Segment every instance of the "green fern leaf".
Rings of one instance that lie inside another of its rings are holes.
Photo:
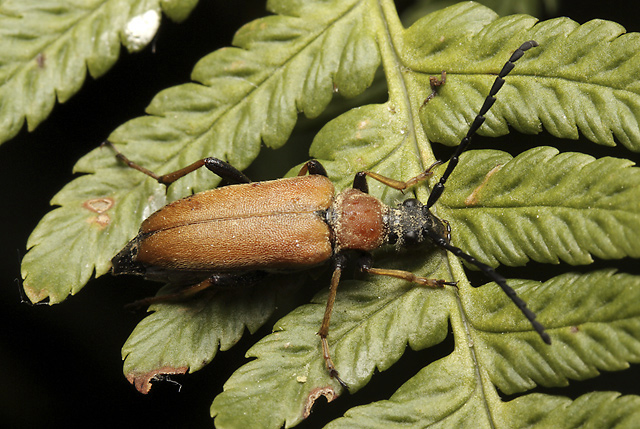
[[[439,422],[450,426],[452,422],[491,422],[495,417],[486,413],[488,409],[494,409],[496,416],[505,416],[506,410],[497,396],[494,385],[506,394],[528,390],[538,385],[549,386],[565,386],[569,379],[584,379],[596,376],[602,370],[612,371],[627,368],[630,362],[640,362],[640,307],[626,305],[640,297],[640,278],[608,270],[583,275],[566,274],[543,283],[509,280],[511,284],[530,305],[553,335],[554,343],[551,347],[544,345],[521,314],[498,287],[488,285],[475,289],[464,285],[458,294],[410,287],[402,282],[375,282],[365,285],[343,283],[338,307],[335,311],[331,345],[335,360],[341,362],[341,374],[353,393],[366,384],[376,369],[385,370],[401,357],[406,343],[415,349],[432,346],[445,338],[449,317],[455,332],[460,329],[457,342],[473,344],[471,348],[457,344],[455,355],[430,365],[408,383],[391,398],[392,406],[386,402],[356,409],[347,415],[349,427],[370,427],[373,420],[382,425],[401,419],[394,413],[402,413],[402,422],[422,426]],[[259,342],[247,355],[258,358],[236,372],[212,405],[212,414],[221,428],[233,422],[252,426],[269,418],[269,427],[294,424],[304,417],[320,391],[331,401],[341,390],[325,372],[317,341],[309,340],[322,319],[326,296],[322,295],[314,299],[315,304],[302,308],[275,324],[275,333]],[[435,402],[431,396],[443,393],[438,380],[446,382],[454,399],[445,396]],[[417,269],[436,279],[442,275],[441,266]],[[415,411],[414,399],[428,405],[437,415]],[[269,406],[269,398],[287,398],[285,407]],[[256,379],[272,380],[268,386],[254,384]],[[274,368],[285,372],[287,376],[273,377]],[[458,315],[456,299],[460,299],[462,312]],[[479,385],[486,396],[477,396]],[[411,398],[399,400],[406,391]],[[408,263],[392,267],[407,269]],[[528,413],[518,417],[526,422]],[[476,372],[475,367],[481,368],[482,377]]]
[[[130,51],[138,51],[151,42],[159,25],[161,5],[173,20],[184,19],[195,5],[194,1],[188,4],[155,0],[122,0],[71,2],[60,0],[11,0],[2,2],[0,9],[0,106],[0,142],[4,142],[17,134],[26,118],[29,130],[33,130],[48,116],[57,100],[63,103],[79,90],[85,80],[87,68],[92,77],[96,78],[107,72],[118,59],[121,43]]]
[[[409,308],[389,304],[388,299],[402,301],[389,290],[395,282],[383,281],[375,293],[360,285],[352,294],[350,282],[343,284],[340,291],[334,313],[330,346],[342,377],[354,392],[363,387],[376,369],[384,370],[400,357],[404,343],[418,349],[445,334],[446,319],[452,324],[457,347],[446,363],[431,365],[396,394],[407,393],[410,403],[389,403],[375,404],[348,412],[347,427],[376,427],[398,422],[417,425],[440,424],[447,426],[495,426],[495,420],[507,415],[495,387],[507,392],[525,391],[537,385],[564,386],[569,380],[596,376],[599,370],[619,370],[638,360],[638,307],[623,312],[624,302],[634,302],[638,277],[613,277],[611,272],[588,274],[576,281],[567,274],[542,285],[510,281],[560,343],[547,348],[525,319],[497,287],[470,288],[455,266],[451,274],[424,267],[410,270],[429,277],[460,279],[459,295],[421,296],[424,307],[415,308],[411,320],[422,321],[415,326],[398,317],[388,318],[374,304],[401,310],[392,313],[406,315]],[[624,236],[639,225],[637,201],[637,171],[629,161],[609,158],[598,160],[579,154],[559,154],[554,148],[536,148],[510,161],[508,154],[475,150],[466,154],[451,180],[437,212],[451,221],[455,243],[488,262],[525,263],[529,258],[556,263],[560,257],[573,263],[590,263],[592,255],[609,258],[639,255],[634,236]],[[249,351],[248,356],[258,358],[239,370],[225,386],[225,392],[216,398],[211,411],[219,428],[265,423],[265,427],[290,426],[305,417],[309,406],[320,394],[331,400],[343,390],[323,372],[320,345],[309,343],[309,319],[319,326],[324,301],[320,297],[313,314],[294,313],[276,324],[275,333]],[[390,102],[353,110],[329,123],[317,136],[310,152],[339,177],[339,185],[348,185],[348,171],[372,170],[391,177],[411,177],[429,165],[419,129],[411,129],[410,112],[438,110],[433,101],[464,111],[464,91],[451,100],[442,89],[426,107],[420,107],[429,86],[421,75],[409,101],[390,81]],[[464,46],[455,34],[473,30],[484,35],[535,30],[534,21],[526,17],[504,18],[498,24],[478,13],[480,23],[470,18],[476,5],[464,4],[427,17],[415,25],[423,31],[441,34],[438,24],[455,32],[442,47],[430,48],[446,57],[462,69],[465,61],[455,51],[471,51],[478,46],[475,39]],[[483,223],[495,216],[535,217],[526,211],[549,206],[548,215],[528,229],[520,227],[522,219],[505,219],[506,231],[486,225],[501,225],[500,219]],[[482,83],[474,113],[494,78],[482,76],[483,65],[469,62],[472,78]],[[374,183],[371,192],[391,204],[404,198],[397,192]],[[522,106],[521,100],[504,97],[496,115]],[[610,332],[612,340],[593,347],[600,332]],[[268,398],[287,398],[281,413]],[[505,248],[525,256],[525,260],[504,256]],[[431,323],[423,322],[422,311],[433,311]],[[579,306],[581,318],[563,318]],[[287,376],[274,378],[273,368],[284,369]],[[425,325],[430,339],[418,341]],[[410,73],[405,82],[410,89],[415,77]],[[562,304],[551,302],[563,290]],[[597,309],[610,315],[603,320],[597,317]],[[254,386],[254,379],[265,380],[266,385]],[[519,76],[522,81],[534,82],[535,78]],[[502,65],[491,57],[497,71]],[[475,207],[487,216],[474,215]],[[464,133],[464,127],[457,126],[457,134]],[[426,295],[440,292],[419,290]],[[376,354],[384,348],[384,359]],[[462,307],[455,305],[458,296]],[[528,117],[520,111],[518,118]],[[300,368],[311,368],[300,374]]]
[[[640,397],[631,395],[623,396],[614,392],[593,392],[581,396],[572,402],[569,398],[558,397],[547,395],[533,394],[513,400],[505,405],[508,411],[501,423],[506,427],[576,428],[581,427],[590,427],[631,428],[635,427],[640,416]]]
[[[463,21],[457,16],[457,29],[453,33],[442,28],[451,20],[441,16],[443,10],[417,22],[406,33],[407,44],[418,46],[416,51],[408,50],[403,62],[413,70],[423,72],[416,80],[421,80],[446,70],[449,76],[446,84],[420,116],[430,140],[457,145],[465,130],[458,125],[463,121],[471,121],[490,86],[492,79],[482,77],[486,73],[497,74],[504,59],[520,40],[534,39],[545,48],[534,51],[519,63],[496,104],[488,114],[486,125],[479,133],[496,137],[508,133],[508,124],[520,132],[536,134],[544,129],[557,137],[577,139],[580,133],[596,143],[613,146],[614,138],[631,150],[640,151],[640,127],[637,117],[640,110],[640,92],[636,78],[640,73],[640,58],[635,54],[640,34],[625,34],[624,28],[612,22],[596,20],[580,25],[569,19],[555,19],[537,24],[535,19],[522,15],[500,18],[488,15],[479,23],[474,20]],[[465,13],[476,15],[477,5],[467,3]],[[430,40],[442,40],[438,45],[422,45],[426,33]],[[472,42],[456,45],[459,38],[469,39],[468,33],[473,33]],[[452,105],[456,105],[457,115],[450,115]]]
[[[244,288],[240,291],[229,290],[208,294],[202,299],[179,303],[170,303],[156,304],[150,307],[151,314],[139,323],[123,347],[124,372],[127,378],[143,393],[147,393],[151,387],[151,381],[159,374],[194,372],[202,368],[214,358],[218,350],[228,350],[240,340],[246,328],[252,333],[265,323],[276,307],[276,296],[290,290],[277,283],[266,281],[259,285]]]
[[[427,367],[399,389],[389,400],[355,408],[346,413],[345,417],[333,421],[327,428],[390,428],[411,426],[416,427],[457,427],[464,428],[493,427],[523,428],[530,427],[557,428],[600,427],[618,427],[631,428],[636,425],[639,414],[640,397],[631,395],[625,396],[612,392],[595,392],[581,396],[573,401],[569,398],[538,394],[531,394],[506,403],[502,402],[495,392],[482,390],[470,372],[457,371],[465,362],[461,356],[453,354]]]
[[[326,292],[315,297],[312,304],[300,307],[275,325],[274,333],[259,342],[247,352],[247,356],[258,358],[237,371],[225,385],[225,392],[217,397],[211,408],[217,426],[270,427],[292,426],[308,415],[315,400],[321,395],[330,401],[340,394],[342,389],[329,377],[318,349],[319,342],[315,333],[321,324],[327,297]],[[342,377],[349,384],[352,394],[367,383],[376,368],[383,370],[388,368],[402,356],[407,343],[417,349],[432,346],[442,341],[447,335],[447,319],[456,306],[452,291],[415,288],[402,281],[389,281],[378,278],[368,282],[344,281],[340,288],[340,303],[333,312],[330,345],[335,360],[346,363],[340,368]],[[414,269],[437,278],[445,275],[444,257],[435,258],[426,266],[420,266],[420,258],[405,257],[403,263],[389,263],[392,259],[387,257],[385,266],[400,269]],[[254,380],[264,380],[257,385]]]
[[[603,259],[616,259],[628,256],[640,258],[640,171],[628,160],[613,158],[596,159],[587,155],[576,153],[559,154],[558,150],[548,147],[539,147],[526,152],[513,159],[507,153],[495,151],[471,151],[463,155],[460,165],[449,182],[449,188],[457,187],[458,192],[445,194],[441,200],[440,215],[457,226],[453,242],[484,262],[496,266],[500,263],[508,265],[524,265],[530,260],[547,263],[557,263],[561,260],[573,265],[593,263],[593,256]]]
[[[271,16],[247,25],[237,33],[234,43],[239,47],[219,50],[204,58],[194,69],[193,78],[200,83],[187,84],[165,90],[154,99],[148,109],[150,115],[132,120],[115,130],[109,139],[115,143],[122,142],[124,150],[130,158],[159,173],[173,171],[195,160],[214,155],[228,160],[237,167],[244,168],[258,155],[261,141],[273,147],[283,145],[295,123],[298,111],[302,110],[309,116],[316,116],[326,107],[336,89],[351,97],[370,85],[379,62],[379,55],[372,32],[366,24],[366,6],[358,2],[337,1],[332,4],[308,2],[286,11],[291,16]],[[135,233],[142,219],[165,204],[164,187],[151,182],[135,172],[124,172],[109,148],[99,148],[80,160],[74,169],[78,172],[95,173],[70,184],[53,198],[52,204],[61,206],[43,219],[30,238],[22,269],[26,294],[34,303],[47,298],[52,304],[81,289],[95,269],[96,276],[104,274],[109,269],[109,261]],[[202,171],[188,176],[171,186],[168,197],[172,200],[192,192],[213,187],[219,181],[210,173]],[[92,197],[110,200],[109,212],[102,213],[102,225],[93,225],[94,214],[75,191],[81,184]],[[61,218],[75,220],[60,231]],[[69,248],[59,247],[60,242],[69,243]],[[80,256],[80,259],[70,259],[66,256]],[[115,177],[119,186],[113,186]],[[98,234],[90,228],[99,228]]]
[[[326,167],[338,190],[350,186],[356,171],[370,170],[392,178],[409,180],[435,162],[431,141],[456,144],[465,133],[504,62],[524,40],[536,39],[541,46],[526,53],[509,76],[480,133],[492,136],[507,134],[510,126],[530,134],[546,129],[555,136],[574,138],[580,133],[599,144],[610,145],[615,139],[634,151],[640,147],[637,73],[639,38],[612,22],[596,21],[581,25],[565,18],[540,22],[525,14],[499,18],[493,11],[469,1],[426,16],[405,30],[391,1],[282,2],[268,3],[275,15],[249,23],[236,34],[233,47],[214,52],[197,63],[191,83],[168,89],[155,96],[145,116],[123,124],[109,137],[129,158],[162,175],[206,156],[217,156],[243,169],[256,157],[262,142],[275,149],[285,144],[301,112],[315,118],[324,111],[336,91],[352,97],[367,89],[380,62],[388,85],[389,101],[357,107],[328,122],[316,136],[309,152]],[[507,403],[497,393],[523,393],[537,386],[556,387],[640,362],[639,277],[607,270],[564,274],[543,282],[527,279],[509,281],[550,332],[554,345],[545,345],[522,314],[494,283],[473,289],[459,259],[428,246],[420,251],[377,251],[376,264],[458,284],[435,290],[372,276],[341,282],[328,340],[334,362],[353,393],[365,387],[376,371],[388,369],[402,358],[407,345],[417,351],[441,343],[452,330],[454,353],[425,367],[387,400],[352,409],[335,426],[425,425],[491,427],[559,423],[571,427],[583,422],[631,422],[638,397],[596,393],[571,400],[548,395],[526,395]],[[451,223],[453,244],[488,264],[520,266],[529,262],[587,264],[598,258],[607,260],[640,256],[638,169],[625,159],[599,158],[539,146],[514,157],[498,150],[465,152],[433,211]],[[187,176],[167,189],[117,162],[108,147],[95,150],[77,163],[76,172],[90,173],[70,183],[51,202],[59,207],[46,216],[30,238],[23,266],[26,292],[32,301],[58,302],[81,288],[91,276],[107,273],[110,259],[135,233],[141,220],[167,202],[216,185],[219,180],[204,170]],[[217,427],[290,427],[305,419],[319,396],[332,400],[346,392],[327,372],[317,332],[324,313],[327,292],[323,292],[276,323],[273,332],[250,349],[246,356],[256,358],[236,371],[210,407]],[[254,332],[276,309],[275,289],[257,287],[252,297],[213,292],[191,302],[155,305],[124,346],[125,374],[143,392],[156,374],[196,371],[239,339],[245,327]],[[370,192],[392,206],[409,196],[371,180]],[[430,180],[411,189],[422,202],[445,167],[439,166]],[[447,80],[432,99],[429,77],[447,71]],[[602,409],[609,404],[615,411],[594,415],[588,407]],[[546,415],[534,399],[550,409]],[[560,422],[563,409],[571,412]]]
[[[543,283],[522,280],[518,281],[512,280],[510,284],[522,292],[523,296],[553,336],[553,345],[547,348],[539,348],[537,338],[531,335],[527,321],[518,316],[516,309],[498,288],[494,288],[495,297],[489,298],[484,287],[468,290],[468,295],[461,294],[463,305],[467,313],[470,325],[477,329],[477,335],[473,335],[473,341],[477,349],[477,359],[482,363],[493,383],[503,392],[510,393],[524,391],[539,385],[548,386],[567,386],[569,379],[580,380],[595,377],[601,371],[615,371],[628,368],[630,363],[640,361],[640,307],[627,304],[634,301],[640,292],[640,277],[616,273],[611,269],[584,274],[566,273]],[[511,331],[513,335],[502,335]]]

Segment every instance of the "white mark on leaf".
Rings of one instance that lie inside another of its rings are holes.
[[[138,51],[145,47],[153,38],[155,35],[160,23],[160,15],[158,11],[154,10],[150,10],[134,17],[127,23],[124,30],[125,44],[128,49],[133,52]]]

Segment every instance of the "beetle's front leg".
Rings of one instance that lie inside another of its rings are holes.
[[[418,183],[428,179],[433,173],[434,168],[442,163],[441,161],[436,161],[423,172],[416,176],[406,181],[399,181],[373,172],[367,171],[358,172],[354,178],[353,187],[365,193],[369,193],[366,177],[368,176],[392,188],[402,191]]]
[[[298,176],[303,176],[308,173],[312,175],[322,175],[320,176],[328,177],[326,170],[320,162],[316,160],[310,160],[304,164],[298,174]]]

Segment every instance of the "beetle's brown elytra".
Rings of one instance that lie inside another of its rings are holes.
[[[168,271],[230,272],[239,270],[282,269],[301,269],[319,265],[331,257],[332,251],[329,226],[316,212],[329,209],[334,193],[334,186],[325,176],[311,175],[271,181],[243,184],[218,188],[178,200],[168,205],[145,220],[140,227],[140,235],[129,244],[137,246],[136,262],[142,265]],[[130,253],[129,245],[115,259],[120,260]],[[248,234],[247,231],[260,231],[260,235]],[[116,268],[121,265],[114,262],[114,273]]]
[[[446,181],[456,166],[460,155],[469,145],[471,138],[484,122],[486,114],[496,100],[495,96],[505,82],[504,77],[514,68],[514,63],[529,49],[539,45],[534,41],[527,41],[516,50],[498,75],[482,107],[425,204],[415,199],[407,199],[396,207],[389,207],[368,193],[367,176],[395,189],[403,190],[427,180],[432,174],[435,163],[419,175],[406,181],[400,181],[367,171],[356,173],[352,188],[336,194],[323,166],[315,159],[305,163],[298,177],[252,183],[244,174],[227,163],[215,158],[205,158],[175,172],[160,176],[130,161],[107,141],[122,162],[167,185],[203,166],[227,180],[231,185],[199,193],[174,202],[159,210],[143,222],[139,232],[112,260],[113,274],[136,274],[152,280],[185,284],[184,292],[147,299],[146,303],[194,295],[204,289],[243,280],[263,272],[304,269],[331,261],[334,268],[325,313],[318,334],[321,340],[323,358],[330,375],[347,389],[332,360],[327,340],[331,315],[341,275],[347,260],[347,252],[359,254],[358,264],[361,272],[392,277],[430,287],[440,287],[457,284],[443,279],[430,279],[405,271],[372,267],[371,251],[387,244],[399,247],[428,242],[447,250],[476,266],[501,287],[523,313],[544,342],[550,344],[550,338],[536,318],[501,275],[450,243],[450,229],[447,222],[436,217],[430,210],[443,193]]]

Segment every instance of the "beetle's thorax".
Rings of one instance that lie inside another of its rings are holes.
[[[387,232],[385,221],[388,214],[389,208],[378,199],[357,189],[347,189],[336,196],[331,208],[327,212],[327,220],[333,232],[334,252],[347,249],[369,251],[376,249],[385,243]]]
[[[450,239],[450,228],[448,224],[437,217],[424,205],[416,199],[408,199],[394,208],[389,208],[388,214],[385,222],[387,226],[386,244],[394,244],[398,247],[405,247],[421,243],[428,239],[444,238],[448,242]]]

